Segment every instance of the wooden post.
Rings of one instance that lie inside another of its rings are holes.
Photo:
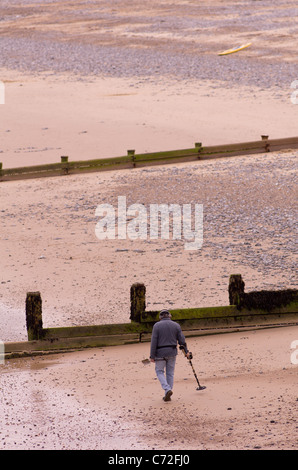
[[[140,322],[142,313],[144,313],[146,308],[146,288],[144,284],[140,283],[136,283],[131,286],[130,294],[131,310],[130,321]]]
[[[135,160],[135,150],[127,150],[127,155],[131,157],[133,165],[134,169],[136,165]]]
[[[28,292],[26,299],[26,321],[28,337],[29,341],[33,340],[37,340],[41,338],[43,325],[42,322],[42,301],[41,297],[40,292]]]
[[[0,341],[0,365],[4,365],[5,363],[5,346],[4,342]]]
[[[198,159],[200,159],[200,155],[202,150],[202,143],[200,142],[196,142],[195,144],[195,148],[198,149]]]
[[[68,174],[68,156],[61,156],[62,169],[64,173],[64,174]]]
[[[270,137],[267,135],[261,135],[262,142],[263,141],[265,141],[265,151],[268,152],[270,151],[268,139]]]
[[[229,295],[229,301],[230,305],[236,305],[238,309],[239,307],[240,309],[244,302],[244,290],[245,284],[242,278],[241,274],[234,274],[230,276],[229,283],[229,289],[228,287]]]

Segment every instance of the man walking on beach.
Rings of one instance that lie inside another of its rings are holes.
[[[179,324],[171,320],[171,313],[167,310],[162,310],[159,315],[160,322],[155,323],[152,331],[150,357],[151,362],[155,363],[155,368],[156,374],[165,393],[163,400],[166,401],[170,401],[173,390],[174,374],[177,352],[177,342],[182,346],[183,346],[188,357],[188,351],[183,333]]]

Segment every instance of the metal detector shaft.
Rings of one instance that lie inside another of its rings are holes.
[[[198,378],[194,369],[191,359],[188,359],[193,371],[195,377],[197,382],[198,386],[197,390],[202,390],[206,389],[206,386],[201,386],[199,382]]]
[[[199,382],[198,378],[195,371],[191,360],[192,356],[192,353],[189,353],[190,357],[188,357],[188,360],[191,366],[195,377],[198,385],[197,390],[202,390],[206,389],[206,386],[201,386]],[[181,348],[184,354],[186,358],[187,356],[187,354],[184,347],[182,346],[180,346],[180,350]]]

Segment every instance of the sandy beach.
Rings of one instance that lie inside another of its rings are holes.
[[[139,81],[134,78],[113,78],[87,77],[80,81],[61,75],[51,77],[31,75],[21,75],[17,72],[2,70],[1,77],[5,84],[6,101],[1,118],[3,123],[0,147],[0,160],[5,168],[59,162],[62,155],[68,155],[70,160],[82,160],[126,155],[128,149],[134,149],[138,153],[190,148],[198,141],[207,146],[259,140],[261,135],[268,135],[272,138],[294,137],[297,133],[297,106],[293,105],[290,99],[292,91],[290,84],[277,92],[266,89],[257,92],[249,85],[228,89],[220,82],[190,80],[184,83],[171,78]]]
[[[148,359],[149,343],[83,351],[48,357],[11,360],[1,369],[1,379],[5,405],[1,418],[0,440],[2,449],[26,449],[169,450],[257,450],[286,449],[295,451],[297,444],[297,365],[291,364],[291,342],[298,337],[298,326],[294,327],[210,336],[188,339],[188,345],[194,356],[193,363],[201,384],[207,387],[205,391],[196,391],[197,385],[190,366],[182,354],[178,354],[173,397],[171,402],[163,403],[161,388],[155,377],[154,365],[141,362]],[[19,400],[20,388],[23,399]]]
[[[5,168],[60,161],[62,154],[73,160],[122,156],[131,148],[138,153],[192,147],[195,142],[211,145],[257,140],[264,134],[274,138],[297,137],[298,107],[291,100],[291,83],[297,79],[297,8],[288,2],[156,1],[147,4],[137,1],[64,1],[58,15],[56,1],[2,1],[0,8],[0,80],[5,84],[5,104],[0,106],[0,160]],[[0,341],[26,341],[25,300],[27,291],[41,291],[44,327],[129,322],[130,285],[139,281],[147,286],[147,310],[228,305],[228,275],[241,272],[247,290],[297,288],[297,251],[295,240],[297,225],[297,150],[286,151],[127,170],[0,183],[1,216]],[[197,373],[208,389],[198,393],[195,380],[184,356],[178,355],[173,399],[165,404],[152,365],[141,362],[149,357],[149,343],[90,350],[51,356],[10,360],[0,367],[0,449],[164,449],[168,450],[241,449],[297,449],[297,365],[291,362],[291,343],[298,339],[297,326],[188,339]],[[201,250],[186,251],[182,240],[98,240],[95,234],[97,206],[106,203],[116,206],[118,196],[125,196],[128,205],[138,203],[149,209],[150,204],[202,204],[204,212],[204,240]],[[219,57],[217,52],[251,41],[252,46],[234,55]]]
[[[203,307],[228,304],[228,285],[230,273],[242,273],[246,291],[268,289],[294,288],[296,284],[296,250],[294,238],[295,214],[295,186],[293,177],[297,160],[296,152],[279,152],[258,155],[164,166],[35,180],[10,182],[0,186],[2,206],[2,234],[1,245],[2,261],[5,268],[1,275],[2,341],[26,340],[24,305],[27,291],[40,291],[43,301],[43,327],[51,327],[128,322],[130,313],[130,287],[135,281],[146,284],[147,309]],[[203,244],[200,250],[185,250],[184,240],[162,239],[152,240],[148,234],[147,240],[99,240],[94,233],[99,219],[95,213],[98,205],[107,203],[117,208],[118,196],[126,197],[127,207],[134,203],[142,204],[149,211],[151,203],[203,204]]]

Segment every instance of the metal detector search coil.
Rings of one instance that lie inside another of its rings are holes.
[[[192,353],[190,351],[188,354],[188,359],[193,371],[195,377],[198,385],[199,386],[195,389],[199,391],[206,389],[206,386],[201,386],[199,382],[198,378],[195,371],[191,360],[193,357]],[[186,354],[185,347],[182,345],[181,344],[179,348],[184,352],[185,357],[187,357],[187,352]]]

